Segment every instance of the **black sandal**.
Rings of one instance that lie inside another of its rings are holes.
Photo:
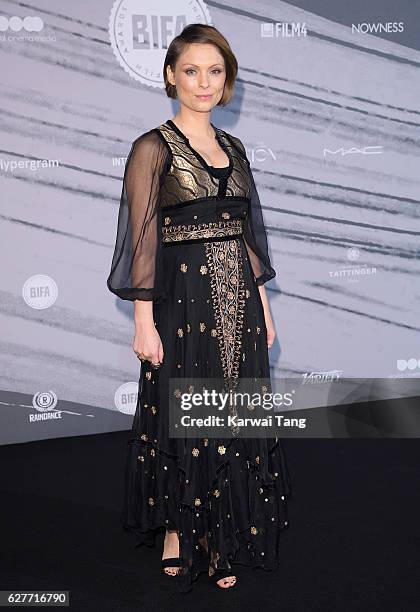
[[[226,588],[231,588],[236,585],[237,581],[237,576],[233,573],[233,569],[228,570],[224,568],[215,568],[211,563],[212,575],[209,574],[209,578],[210,582],[214,584],[219,588],[225,588],[217,584],[218,581],[224,578],[230,578],[235,577],[234,583]]]
[[[176,577],[179,573],[181,569],[181,560],[178,556],[178,558],[168,558],[161,560],[161,568],[163,573],[168,576],[172,577]],[[171,574],[164,571],[166,567],[177,567],[177,570],[175,574]]]

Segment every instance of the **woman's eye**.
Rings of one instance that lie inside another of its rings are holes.
[[[191,68],[185,70],[185,73],[189,75],[190,74],[195,73],[195,70]],[[214,69],[212,72],[212,74],[220,74],[222,71],[222,69],[218,68],[219,69]]]

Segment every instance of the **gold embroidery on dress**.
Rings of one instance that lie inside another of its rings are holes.
[[[230,379],[237,379],[239,370],[245,299],[244,281],[242,270],[242,253],[239,240],[236,239],[218,242],[205,242],[205,248],[211,283],[211,292],[220,350],[224,377]]]
[[[157,128],[167,143],[172,153],[172,162],[166,174],[160,192],[160,201],[163,208],[181,202],[189,201],[199,198],[212,197],[217,196],[219,185],[219,179],[211,175],[198,159],[181,136],[174,131],[170,125],[163,123]],[[239,153],[222,130],[218,129],[219,135],[223,143],[229,151],[233,163],[232,171],[227,180],[226,197],[230,196],[250,198],[250,185],[247,162]]]
[[[176,242],[184,240],[205,238],[214,237],[222,237],[242,234],[242,219],[236,219],[231,221],[224,221],[205,223],[194,225],[195,224],[183,225],[174,225],[170,227],[162,227],[163,242]]]

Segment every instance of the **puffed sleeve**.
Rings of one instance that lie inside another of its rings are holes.
[[[257,285],[262,285],[277,275],[271,264],[268,248],[268,244],[261,203],[245,148],[240,139],[236,137],[232,137],[234,144],[240,153],[246,165],[249,179],[250,191],[250,205],[247,217],[244,221],[243,234],[252,269],[256,278]]]
[[[133,143],[126,162],[119,207],[115,246],[109,275],[107,281],[108,289],[120,298],[126,300],[162,301],[166,296],[162,255],[162,239],[161,209],[159,201],[159,194],[165,171],[168,154],[166,146],[155,129],[140,135]]]
[[[248,167],[251,189],[250,198],[251,202],[248,215],[245,220],[243,232],[246,245],[251,264],[256,280],[257,285],[262,285],[277,275],[271,264],[268,248],[268,244],[267,237],[260,200],[250,165]]]

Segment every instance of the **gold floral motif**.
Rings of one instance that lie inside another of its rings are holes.
[[[157,410],[158,409],[154,406],[151,407],[151,412],[154,414],[156,414]]]
[[[162,228],[162,238],[164,243],[175,242],[179,242],[185,240],[192,240],[217,237],[238,236],[242,234],[243,230],[243,223],[242,219],[234,219],[234,220],[185,225],[174,225]]]
[[[241,353],[241,344],[245,306],[242,252],[241,244],[237,238],[232,240],[206,242],[205,247],[208,266],[210,272],[211,294],[221,357],[221,361],[224,377],[233,380],[238,378]]]
[[[148,504],[152,506],[154,505],[154,501],[153,497],[149,497],[148,503],[150,503]]]
[[[186,273],[188,269],[188,267],[186,263],[182,263],[180,266],[180,270],[184,273]]]
[[[223,212],[222,215],[223,218],[226,219],[230,219],[230,213],[226,212]]]
[[[194,504],[196,505],[194,506],[200,506],[201,504],[201,500],[199,498],[195,498]]]
[[[180,389],[175,389],[174,392],[174,396],[178,398],[180,398],[182,395],[182,393]]]
[[[218,451],[220,455],[225,454],[226,450],[225,446],[222,445],[218,447]]]
[[[147,441],[147,435],[145,434],[141,434],[140,438],[145,441]]]
[[[252,535],[257,535],[258,531],[256,527],[255,526],[251,526],[250,530]]]
[[[220,496],[220,492],[217,488],[216,490],[214,490],[213,494],[215,497],[219,497]]]
[[[201,266],[200,267],[200,273],[203,275],[207,274],[208,270],[207,266],[203,265]]]
[[[194,448],[192,451],[192,455],[195,457],[198,457],[199,453],[199,449],[198,448]]]
[[[182,328],[179,328],[177,331],[177,333],[179,337],[183,337],[183,335],[184,333]]]
[[[155,455],[155,450],[152,448],[150,451],[150,454],[153,458]]]
[[[138,456],[138,460],[141,462],[144,462],[144,456]]]
[[[261,330],[261,329],[258,325],[256,328],[257,334],[260,334]]]
[[[255,458],[256,463],[259,464],[260,462],[260,458],[261,457],[257,456]]]
[[[146,372],[146,379],[150,380],[152,375],[152,373],[150,372]]]
[[[187,323],[187,332],[190,332],[191,330],[191,328],[189,323]]]
[[[165,225],[167,225],[171,222],[171,218],[169,217],[165,217],[164,221]]]
[[[246,298],[248,298],[250,297],[250,293],[249,289],[246,289],[246,294],[245,292]]]
[[[209,443],[209,441],[206,437],[203,441],[204,442],[204,446],[207,447]]]
[[[217,335],[217,330],[213,328],[211,331],[211,335],[212,337],[216,337]]]
[[[200,322],[200,331],[203,332],[205,331],[206,327],[205,323],[204,322]]]

